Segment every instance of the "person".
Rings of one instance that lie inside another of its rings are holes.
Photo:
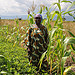
[[[36,14],[34,18],[35,20],[35,24],[31,25],[31,26],[28,31],[27,31],[25,40],[24,41],[26,45],[28,50],[28,54],[30,63],[32,63],[32,65],[37,67],[37,71],[39,69],[39,65],[38,64],[42,54],[46,51],[49,43],[49,40],[47,28],[43,25],[41,24],[42,20],[42,15],[40,14]],[[45,68],[48,66],[47,61],[44,61],[43,62],[42,68],[46,69],[48,68]],[[45,60],[45,58],[43,59]],[[46,67],[45,67],[45,66],[46,66]]]

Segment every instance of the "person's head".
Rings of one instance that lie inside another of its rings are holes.
[[[36,14],[34,18],[35,20],[36,25],[42,24],[41,23],[42,19],[42,15],[40,14]]]

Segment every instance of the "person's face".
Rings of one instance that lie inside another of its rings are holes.
[[[38,26],[41,22],[41,18],[40,17],[36,17],[35,20],[35,21]]]

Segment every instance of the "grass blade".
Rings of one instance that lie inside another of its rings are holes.
[[[75,5],[75,1],[66,9],[66,13],[69,9],[69,8],[73,7]]]
[[[48,8],[46,7],[47,12],[48,10]]]
[[[62,4],[62,2],[69,3],[73,3],[70,1],[61,1]]]
[[[50,13],[52,16],[52,21],[54,17],[57,13],[58,16],[59,12],[60,11],[53,11]]]
[[[64,65],[66,61],[67,57],[62,57],[61,66],[61,75],[63,75],[64,69]]]
[[[75,44],[75,38],[71,37],[67,37],[65,40],[65,44],[69,43],[72,44],[72,43]]]
[[[68,11],[64,13],[64,15],[70,12],[75,11],[75,9]]]
[[[39,62],[40,64],[39,68],[41,69],[42,62],[45,56],[47,51],[45,51],[42,55]]]
[[[64,53],[68,44],[75,44],[75,38],[71,37],[66,37],[64,41],[62,52],[62,56],[64,56]]]
[[[69,66],[71,67],[66,68],[63,74],[63,75],[67,75],[65,74],[74,66]]]
[[[74,48],[73,44],[71,44],[72,49],[75,51],[75,46]]]
[[[75,37],[75,35],[70,31],[68,31],[71,36]]]
[[[57,29],[58,28],[53,28],[51,31],[50,36],[50,38],[51,40],[54,34]]]
[[[1,71],[0,74],[2,74],[6,75],[8,73],[4,71]]]
[[[72,50],[71,49],[67,51],[66,51],[64,55],[65,56],[69,56],[70,55]]]

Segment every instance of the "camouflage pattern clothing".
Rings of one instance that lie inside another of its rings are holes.
[[[47,50],[48,44],[49,43],[48,32],[46,27],[42,25],[41,28],[30,27],[29,30],[27,31],[26,38],[25,38],[25,43],[27,47],[29,47],[30,48],[30,51],[28,51],[28,55],[29,55],[29,61],[30,61],[30,63],[32,63],[32,65],[34,65],[34,66],[38,66],[38,62],[39,62],[41,55]],[[45,68],[47,67],[47,62],[43,61],[44,62],[43,64]],[[46,63],[44,64],[44,63]]]

